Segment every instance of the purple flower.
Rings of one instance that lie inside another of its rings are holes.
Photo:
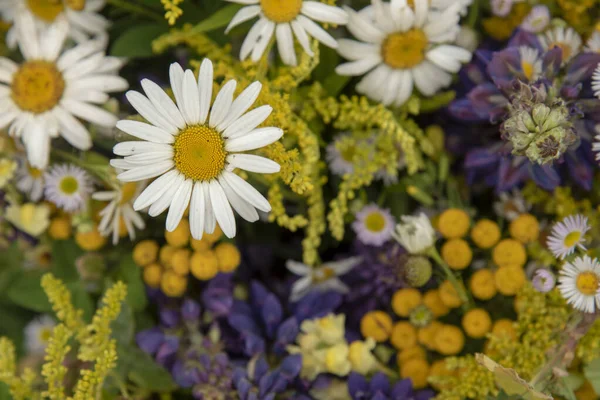
[[[348,378],[348,390],[353,400],[426,400],[430,399],[434,396],[434,392],[429,390],[424,390],[415,392],[412,387],[412,383],[410,379],[404,379],[391,386],[388,377],[380,372],[375,374],[369,382],[363,375],[353,372],[351,372]]]
[[[302,359],[300,355],[289,355],[283,359],[281,363],[277,368],[271,370],[263,355],[249,362],[246,368],[237,368],[234,373],[233,378],[233,383],[237,391],[240,400],[271,400],[288,389],[299,375],[302,365]]]

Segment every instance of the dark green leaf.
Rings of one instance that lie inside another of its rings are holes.
[[[75,306],[75,308],[83,310],[83,316],[86,321],[91,322],[94,311],[94,303],[88,292],[85,289],[82,282],[76,281],[78,282],[67,282],[66,285],[68,289],[71,293],[73,305]]]
[[[149,23],[147,24],[138,24],[127,30],[116,39],[110,50],[110,54],[113,56],[135,58],[149,57],[153,55],[151,44],[152,44],[152,40],[165,33],[169,30],[168,26],[154,23]]]
[[[231,4],[224,7],[215,12],[215,13],[206,19],[202,21],[192,28],[191,32],[198,33],[208,32],[210,31],[227,26],[233,17],[242,7],[242,5],[235,4]]]
[[[9,389],[7,385],[1,382],[0,383],[0,400],[12,400],[12,396],[10,394]]]
[[[78,280],[79,276],[75,264],[76,259],[84,252],[71,240],[57,240],[52,242],[52,267],[51,265],[52,272],[57,278],[66,282]]]
[[[585,376],[592,385],[596,393],[600,395],[600,358],[597,358],[585,366],[583,370]]]
[[[119,357],[119,364],[118,368],[122,372],[126,371],[128,379],[139,386],[150,391],[157,392],[162,392],[174,390],[176,386],[171,377],[170,373],[160,365],[156,364],[152,358],[137,347],[118,345],[117,349]]]
[[[51,306],[44,291],[43,290],[40,283],[42,273],[35,271],[37,272],[24,272],[14,280],[8,289],[7,294],[8,299],[14,303],[22,307],[39,312],[51,312]]]
[[[131,256],[132,255],[126,255],[121,261],[115,272],[114,279],[115,281],[122,280],[127,286],[127,294],[126,301],[134,311],[139,311],[144,309],[147,304],[147,299],[144,284],[142,278],[142,269],[136,265]]]
[[[112,322],[111,327],[113,336],[117,341],[120,344],[125,346],[131,344],[133,340],[135,329],[135,322],[133,312],[131,308],[126,302],[122,304],[121,312],[115,321]]]

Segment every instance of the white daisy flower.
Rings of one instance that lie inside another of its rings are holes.
[[[300,0],[226,0],[232,2],[247,5],[238,11],[226,29],[226,33],[236,26],[257,16],[260,18],[249,31],[242,45],[239,59],[244,60],[250,57],[254,62],[259,61],[275,33],[279,54],[285,64],[292,66],[298,65],[294,47],[294,37],[296,38],[306,53],[313,57],[313,52],[310,45],[310,36],[327,46],[333,48],[337,48],[337,43],[335,39],[314,21],[342,25],[347,23],[348,17],[342,9],[316,1]]]
[[[128,87],[126,80],[116,75],[123,62],[115,57],[106,57],[98,41],[89,41],[61,53],[69,26],[63,17],[43,32],[36,31],[33,19],[28,13],[18,15],[21,21],[17,26],[20,39],[19,44],[25,61],[19,65],[8,59],[0,57],[0,129],[7,127],[10,135],[20,137],[25,146],[30,164],[34,167],[42,169],[48,164],[51,139],[60,135],[73,146],[82,150],[90,149],[92,143],[88,131],[78,118],[103,126],[114,126],[117,117],[94,104],[104,104],[109,98],[106,92],[116,92],[124,90]]]
[[[540,57],[539,51],[537,49],[526,46],[520,46],[519,51],[521,62],[521,69],[528,81],[533,82],[537,80],[541,74],[542,70],[542,60]]]
[[[421,213],[417,216],[401,216],[401,223],[397,224],[395,230],[391,235],[411,254],[418,254],[423,252],[432,247],[436,239],[436,235],[429,219],[424,213]]]
[[[597,259],[591,259],[589,256],[577,257],[572,263],[566,263],[562,268],[560,272],[559,283],[558,287],[562,295],[574,308],[587,313],[594,313],[596,309],[600,309],[600,264]]]
[[[549,10],[546,5],[538,5],[533,7],[529,13],[525,18],[521,24],[521,28],[526,31],[534,33],[541,33],[547,28],[550,23],[551,18]]]
[[[352,226],[359,240],[364,244],[376,246],[382,246],[386,241],[391,240],[395,225],[395,221],[389,210],[381,208],[374,204],[371,204],[364,207],[356,214],[356,218]]]
[[[44,354],[46,348],[56,323],[52,317],[48,315],[42,315],[32,320],[25,328],[25,343],[28,353],[39,355]]]
[[[336,136],[332,142],[327,145],[326,150],[326,154],[325,156],[330,170],[334,175],[343,176],[353,172],[354,168],[353,159],[356,152],[356,142],[346,135],[341,134]]]
[[[30,165],[27,161],[25,157],[20,160],[16,175],[16,186],[19,191],[28,195],[30,200],[36,202],[40,200],[43,194],[44,184],[43,171]]]
[[[132,242],[135,238],[135,229],[145,229],[145,222],[138,212],[134,210],[133,203],[146,186],[146,182],[130,182],[126,183],[117,189],[110,191],[98,191],[91,196],[95,200],[108,202],[107,206],[101,210],[99,214],[101,218],[98,228],[99,232],[104,236],[108,236],[112,234],[112,243],[116,246],[124,228]]]
[[[189,218],[192,236],[200,240],[204,232],[213,233],[217,221],[225,234],[230,238],[236,235],[236,224],[232,208],[246,220],[252,222],[260,219],[256,209],[266,212],[271,210],[270,204],[257,190],[232,171],[237,168],[256,173],[277,173],[280,169],[278,164],[266,158],[241,152],[261,148],[278,140],[284,134],[281,129],[272,127],[256,128],[270,116],[272,108],[266,105],[247,112],[260,93],[261,84],[255,81],[234,100],[235,81],[231,80],[222,87],[211,107],[213,80],[213,68],[210,60],[204,59],[197,82],[191,69],[184,72],[178,63],[171,64],[170,77],[176,103],[155,83],[146,79],[141,82],[147,97],[135,91],[129,91],[126,96],[132,105],[149,123],[127,120],[118,121],[117,128],[142,140],[118,143],[114,148],[114,153],[125,158],[111,161],[112,166],[126,170],[117,177],[124,182],[133,182],[158,177],[134,201],[134,210],[140,210],[150,206],[148,213],[154,217],[169,208],[165,228],[171,232],[177,227],[186,208],[190,206]]]
[[[537,36],[540,43],[545,50],[549,50],[557,47],[562,50],[562,62],[565,64],[578,54],[581,48],[582,42],[580,35],[571,27],[563,27],[557,26],[543,34]]]
[[[574,252],[575,248],[578,247],[583,250],[587,250],[583,244],[585,240],[584,235],[590,228],[587,217],[578,214],[567,217],[553,226],[551,233],[547,240],[547,246],[557,258],[563,259]]]
[[[347,293],[349,289],[338,277],[348,272],[362,261],[362,257],[353,257],[343,260],[325,263],[317,267],[312,267],[302,263],[291,260],[286,261],[286,266],[289,271],[301,277],[293,285],[290,300],[296,302],[313,290],[323,291],[336,291],[340,293]]]
[[[589,38],[586,43],[584,50],[586,52],[596,53],[600,53],[600,32],[596,31],[594,31],[594,32]]]
[[[591,85],[594,92],[594,95],[598,98],[600,98],[600,63],[599,63],[594,72],[592,76],[592,80]],[[597,144],[597,143],[593,144],[596,148]],[[597,154],[597,158],[598,160],[598,156]],[[598,137],[595,138],[598,139]]]
[[[473,29],[466,25],[462,25],[454,43],[458,46],[463,48],[472,53],[476,50],[479,45],[479,35],[476,30]]]
[[[53,203],[59,208],[63,209],[68,212],[74,212],[84,209],[90,194],[93,190],[90,176],[86,171],[76,166],[69,164],[63,164],[54,166],[44,173],[45,189],[45,196],[47,200]]]
[[[496,214],[501,217],[510,221],[514,220],[520,215],[527,212],[530,208],[530,207],[525,200],[522,194],[518,189],[514,189],[511,193],[503,192],[499,194],[499,201],[495,202],[493,206]]]
[[[46,29],[61,18],[65,18],[68,22],[68,37],[79,43],[83,42],[93,36],[99,36],[106,44],[109,22],[99,13],[105,4],[105,0],[3,0],[0,4],[0,14],[7,23],[20,23],[16,17],[19,12],[25,12],[31,14],[33,23],[37,29]],[[14,25],[7,33],[7,43],[10,48],[16,47],[18,40],[18,29]]]
[[[360,41],[340,39],[338,51],[342,56],[351,61],[337,67],[336,72],[341,75],[357,76],[367,74],[355,88],[358,92],[384,104],[400,106],[406,102],[412,93],[414,85],[424,96],[430,96],[451,83],[453,73],[458,72],[462,64],[471,60],[471,52],[458,46],[447,44],[455,40],[459,31],[459,4],[457,3],[440,12],[430,11],[428,0],[414,0],[414,9],[404,0],[394,0],[390,3],[384,3],[380,0],[372,0],[372,5],[358,13],[346,7],[349,17],[348,29]]]

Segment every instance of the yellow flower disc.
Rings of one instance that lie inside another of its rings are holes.
[[[146,266],[143,271],[143,279],[145,283],[149,286],[153,288],[158,288],[161,282],[163,271],[162,267],[158,263],[153,263]]]
[[[511,236],[515,239],[519,241],[524,244],[530,243],[535,241],[538,239],[540,232],[540,227],[537,218],[530,214],[521,214],[515,219],[510,223],[509,230]]]
[[[190,230],[189,223],[187,219],[182,219],[176,229],[171,232],[165,230],[165,238],[168,244],[175,247],[182,247],[186,246],[189,242],[190,238]]]
[[[464,346],[465,339],[463,333],[460,328],[452,325],[443,325],[436,333],[434,341],[437,351],[446,356],[455,355],[461,352]]]
[[[417,343],[417,332],[414,326],[410,322],[404,321],[400,321],[393,325],[391,336],[390,339],[391,344],[396,348],[400,350],[409,348],[415,346]]]
[[[492,248],[500,239],[501,235],[500,229],[497,223],[491,220],[487,219],[480,219],[474,226],[471,231],[471,238],[477,247],[484,249]]]
[[[69,217],[65,216],[59,216],[61,217],[56,217],[51,220],[48,232],[51,238],[55,240],[66,240],[71,236],[72,230],[71,222]]]
[[[143,267],[148,265],[156,261],[158,253],[159,248],[157,242],[153,240],[143,240],[136,244],[133,250],[133,259],[137,266]]]
[[[236,246],[230,243],[221,243],[215,247],[215,252],[218,260],[220,272],[228,273],[232,272],[237,269],[241,261],[241,255],[239,251]]]
[[[470,309],[463,317],[462,320],[462,324],[463,328],[468,336],[476,339],[483,338],[491,329],[492,325],[492,321],[490,316],[488,312],[481,308]]]
[[[408,317],[414,308],[422,303],[422,296],[418,289],[410,288],[404,288],[406,289],[401,289],[395,292],[392,298],[392,308],[397,315],[403,317]]]
[[[360,325],[362,335],[366,338],[372,338],[378,342],[384,342],[389,338],[392,330],[392,325],[393,323],[391,317],[386,313],[382,311],[371,311],[363,316]]]
[[[467,268],[470,264],[472,260],[472,250],[466,241],[462,239],[450,239],[443,244],[441,251],[442,258],[452,269],[459,270]]]
[[[400,370],[400,374],[403,379],[410,378],[412,382],[415,389],[421,389],[427,386],[427,379],[429,375],[430,367],[427,361],[423,359],[413,359],[408,361],[402,366]]]
[[[515,296],[526,283],[526,276],[522,267],[515,265],[511,266],[506,266],[498,269],[495,273],[495,281],[498,291],[505,296]]]
[[[191,272],[193,276],[200,280],[208,280],[212,278],[217,275],[218,271],[218,260],[216,255],[214,251],[208,250],[210,251],[198,251],[194,252],[191,258],[190,263]]]
[[[473,295],[476,299],[483,300],[489,300],[496,295],[497,291],[494,274],[491,270],[486,268],[476,271],[471,277],[469,287]]]
[[[527,257],[525,249],[522,243],[513,239],[504,239],[497,244],[493,251],[492,257],[495,264],[501,267],[508,265],[515,265],[524,266],[527,260]]]
[[[440,233],[447,239],[460,238],[466,235],[469,229],[470,223],[470,217],[466,212],[460,209],[453,208],[445,211],[438,217],[437,227]]]

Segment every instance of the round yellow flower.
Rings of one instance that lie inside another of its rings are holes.
[[[439,216],[437,224],[438,229],[443,236],[449,239],[460,238],[466,235],[469,229],[470,222],[470,218],[466,212],[460,209],[453,208],[445,211]]]
[[[442,301],[447,307],[452,308],[456,308],[460,306],[462,302],[456,290],[450,281],[448,280],[441,283],[438,289],[440,297]]]
[[[537,218],[530,214],[521,214],[515,219],[510,223],[509,230],[511,237],[519,241],[524,244],[536,241],[538,239],[540,232],[540,227]]]
[[[69,217],[65,216],[59,216],[61,217],[56,217],[51,220],[48,232],[51,238],[57,240],[66,240],[71,236],[72,230],[71,222]]]
[[[451,239],[446,241],[442,247],[441,252],[442,257],[447,264],[453,269],[460,270],[467,268],[470,264],[472,260],[472,252],[470,247],[466,241],[462,239]]]
[[[476,299],[483,300],[489,300],[496,295],[497,291],[494,274],[491,270],[486,268],[478,270],[471,276],[469,287],[473,295]]]
[[[366,338],[372,338],[377,342],[385,342],[390,336],[392,329],[393,322],[391,317],[386,313],[382,311],[371,311],[363,316],[360,325],[362,335]]]
[[[526,276],[523,268],[517,265],[513,265],[511,266],[506,266],[498,269],[495,273],[495,281],[498,291],[505,296],[512,296],[516,295],[526,282]]]
[[[435,350],[436,348],[435,339],[437,332],[443,325],[443,324],[437,321],[434,321],[427,326],[419,329],[417,334],[418,342],[423,345],[427,348],[431,350]]]
[[[471,231],[471,238],[477,247],[484,249],[487,249],[492,247],[499,241],[501,236],[501,232],[499,227],[497,223],[491,220],[487,219],[480,219],[474,226]]]
[[[190,260],[190,266],[191,272],[193,276],[200,280],[208,280],[212,278],[217,275],[218,271],[218,260],[216,255],[214,251],[210,250],[208,251],[198,251],[194,252]]]
[[[431,365],[430,370],[430,377],[453,377],[457,375],[457,372],[448,368],[447,366],[446,359],[435,360]],[[449,386],[447,385],[431,383],[432,387],[436,390],[441,391]]]
[[[230,243],[224,242],[216,246],[214,251],[215,251],[219,264],[219,271],[226,273],[232,272],[237,269],[241,261],[241,256],[239,251],[236,246]]]
[[[153,240],[143,240],[136,244],[133,250],[133,259],[137,266],[143,267],[148,265],[156,261],[159,249],[157,242]]]
[[[158,263],[153,263],[146,266],[143,271],[143,279],[146,284],[152,288],[156,288],[160,286],[162,276],[163,272],[162,268]]]
[[[406,289],[401,289],[395,292],[392,298],[392,308],[397,315],[401,317],[408,317],[413,309],[422,303],[422,296],[419,290],[412,288],[404,288]]]
[[[206,241],[211,244],[213,244],[220,240],[223,235],[223,233],[219,225],[217,224],[213,233],[204,233],[202,239]]]
[[[173,254],[171,261],[172,268],[173,272],[174,272],[182,276],[185,276],[189,274],[190,266],[190,261],[191,251],[188,249],[176,249]]]
[[[203,251],[208,250],[212,247],[212,243],[204,238],[200,240],[192,239],[191,238],[190,244],[193,250],[198,251]]]
[[[77,232],[75,236],[75,240],[81,249],[88,251],[96,251],[100,249],[105,245],[107,241],[105,237],[101,235],[97,228],[97,225],[94,225],[93,229],[89,231],[85,232]]]
[[[468,336],[476,339],[483,338],[491,329],[492,325],[492,321],[490,316],[488,312],[481,308],[470,309],[463,317],[462,320],[462,324],[463,328]]]
[[[497,244],[493,251],[492,257],[495,264],[501,267],[508,265],[515,264],[521,266],[525,265],[527,258],[525,249],[522,243],[513,239],[504,239]]]
[[[446,306],[446,305],[442,300],[438,289],[433,289],[426,292],[423,297],[423,302],[431,311],[435,317],[441,317],[446,315],[450,312],[450,308]]]
[[[182,247],[186,246],[189,242],[190,238],[190,228],[189,223],[187,219],[182,219],[176,229],[171,232],[165,230],[165,238],[168,244],[175,247]]]
[[[410,378],[415,389],[419,389],[423,388],[427,386],[427,379],[429,375],[430,367],[428,363],[425,359],[414,359],[406,361],[400,370],[400,374],[403,379]]]
[[[166,271],[163,275],[160,282],[160,286],[163,293],[170,297],[181,297],[185,293],[187,286],[187,278],[179,275],[174,272],[170,271]]]
[[[437,330],[434,340],[435,342],[435,346],[438,352],[446,356],[455,355],[461,352],[464,346],[465,339],[463,333],[460,328],[452,325],[444,325]]]
[[[514,327],[514,321],[507,319],[500,319],[495,321],[492,327],[492,334],[496,336],[507,336],[513,340],[517,340],[517,335],[516,331]]]
[[[426,359],[427,357],[426,351],[423,347],[419,345],[414,346],[410,347],[397,352],[396,360],[399,368],[405,363],[410,360],[415,359]]]
[[[160,248],[159,257],[160,262],[167,268],[171,268],[172,266],[172,262],[173,256],[177,248],[170,245],[165,245]]]
[[[417,344],[417,332],[414,326],[410,322],[404,321],[400,321],[393,325],[391,336],[390,339],[391,344],[396,348],[400,350],[412,347]]]

